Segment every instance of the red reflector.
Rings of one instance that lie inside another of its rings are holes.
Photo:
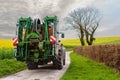
[[[56,37],[54,36],[50,36],[50,40],[51,44],[55,44],[56,40]]]
[[[18,45],[18,38],[14,38],[12,39],[13,41],[13,45],[16,46]]]

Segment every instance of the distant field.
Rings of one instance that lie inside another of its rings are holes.
[[[120,37],[100,37],[96,38],[96,39],[93,44],[93,45],[102,44],[113,44],[120,43]],[[69,39],[61,39],[61,43],[62,41],[63,45],[68,46],[80,46],[80,40],[76,38],[77,39],[71,39],[73,38]],[[0,48],[4,48],[2,47],[9,48],[13,48],[13,41],[12,40],[0,39]]]
[[[0,48],[4,48],[2,47],[7,48],[13,48],[13,41],[11,40],[4,39],[0,39]]]
[[[99,44],[115,44],[120,43],[120,37],[102,37],[100,38],[96,38],[95,43],[94,41],[94,45]]]
[[[113,44],[120,43],[120,37],[100,37],[96,38],[96,39],[93,44],[93,45],[102,44]],[[62,42],[64,46],[69,47],[67,46],[71,47],[69,46],[73,47],[76,46],[80,46],[80,40],[78,39],[62,39],[61,42]]]
[[[0,60],[3,59],[9,59],[13,58],[13,47],[14,49],[13,45],[13,41],[11,40],[4,39],[0,39]]]

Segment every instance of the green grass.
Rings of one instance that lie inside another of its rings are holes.
[[[14,59],[2,59],[4,60],[0,60],[0,77],[2,77],[10,74],[15,73],[22,70],[26,69],[25,63],[17,61]]]
[[[67,71],[61,79],[62,80],[120,80],[120,75],[119,75],[112,69],[100,63],[95,62],[88,59],[79,55],[72,53],[70,54],[71,58],[71,62],[70,66]]]
[[[7,59],[12,59],[13,57],[13,52],[14,54],[13,48],[0,48],[0,60]]]
[[[10,74],[15,73],[22,70],[26,69],[26,66],[24,62],[20,62],[15,59],[14,60],[13,52],[14,54],[13,48],[0,48],[0,77],[2,77]]]
[[[73,48],[76,46],[64,46],[66,49],[66,51],[70,51],[74,49]]]

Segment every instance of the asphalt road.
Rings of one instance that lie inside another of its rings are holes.
[[[52,67],[52,64],[45,65],[43,66],[39,66],[39,68],[35,70],[28,70],[28,69],[14,74],[1,78],[0,79],[1,80],[59,80],[68,68],[70,63],[70,57],[69,56],[70,52],[67,52],[66,55],[66,64],[62,70],[57,70]]]

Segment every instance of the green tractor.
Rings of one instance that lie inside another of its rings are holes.
[[[18,20],[17,27],[17,37],[16,41],[14,41],[15,50],[14,54],[15,58],[19,61],[25,61],[27,65],[28,69],[34,69],[38,68],[38,65],[43,65],[48,63],[51,62],[53,63],[53,67],[57,69],[62,69],[65,64],[65,49],[61,43],[59,39],[59,35],[61,35],[62,38],[64,38],[64,34],[58,31],[57,25],[58,21],[56,16],[46,16],[43,21],[42,23],[40,20],[41,19],[36,19],[32,20],[31,17],[25,18],[21,18]]]

